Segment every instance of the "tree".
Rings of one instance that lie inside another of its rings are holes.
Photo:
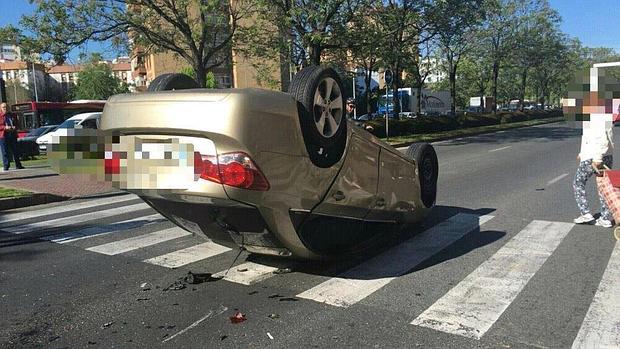
[[[491,90],[494,100],[493,111],[497,111],[498,83],[500,69],[507,59],[512,53],[514,49],[511,40],[514,36],[515,31],[518,5],[516,0],[491,0],[484,5],[487,9],[487,19],[483,26],[484,35],[488,46],[488,52],[491,59],[491,81],[492,83]]]
[[[142,47],[146,53],[167,50],[176,53],[190,65],[196,73],[196,79],[201,86],[205,86],[207,71],[230,62],[232,41],[236,31],[240,29],[239,21],[252,11],[251,1],[247,0],[228,1],[210,0],[177,0],[173,1],[141,0],[111,0],[107,1],[91,0],[38,0],[35,14],[23,17],[21,23],[26,29],[34,34],[32,45],[34,51],[49,53],[59,62],[74,48],[84,44],[90,40],[101,41],[112,40],[119,44],[128,38],[132,45]]]
[[[451,98],[452,99],[451,110],[454,114],[456,106],[456,74],[460,60],[475,44],[475,39],[479,25],[485,16],[483,2],[476,1],[452,0],[448,1],[440,2],[438,6],[438,12],[442,14],[450,14],[439,17],[439,21],[437,40],[445,63],[445,67],[449,77]]]
[[[78,74],[76,87],[72,90],[73,99],[84,99],[105,100],[115,94],[124,93],[128,92],[128,87],[117,78],[113,76],[112,72],[109,66],[105,63],[91,62],[82,70]]]
[[[418,47],[433,37],[436,31],[435,24],[436,13],[431,0],[386,0],[383,7],[378,14],[385,36],[385,45],[381,51],[381,58],[386,66],[393,70],[393,81],[392,85],[393,91],[397,91],[401,86],[402,81],[401,77],[404,70],[413,66],[419,55]],[[393,100],[394,110],[396,114],[400,112],[399,97],[397,93],[393,93]]]

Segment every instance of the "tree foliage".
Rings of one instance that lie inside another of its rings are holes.
[[[206,82],[206,73],[212,69],[230,62],[231,48],[233,37],[239,28],[239,21],[252,10],[252,1],[186,0],[165,1],[151,0],[84,0],[80,1],[68,0],[41,0],[36,2],[37,6],[35,13],[22,19],[22,24],[33,33],[36,40],[31,40],[32,49],[41,52],[49,53],[61,63],[70,51],[90,40],[101,41],[112,40],[118,44],[127,42],[145,52],[170,51],[175,53],[187,62],[195,71],[197,81],[204,87]]]
[[[112,75],[112,71],[106,63],[91,62],[82,70],[78,73],[76,86],[72,91],[72,95],[73,99],[83,99],[106,100],[111,96],[115,94],[124,93],[128,92],[128,86]]]

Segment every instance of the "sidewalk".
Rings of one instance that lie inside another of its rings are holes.
[[[25,190],[34,193],[30,197],[0,199],[0,210],[2,210],[35,205],[81,197],[107,193],[121,193],[123,192],[112,187],[111,183],[107,182],[99,182],[86,175],[60,175],[54,172],[49,166],[39,165],[26,168],[22,170],[11,170],[4,172],[0,172],[0,186],[3,187]]]

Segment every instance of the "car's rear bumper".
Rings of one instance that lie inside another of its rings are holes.
[[[228,200],[182,195],[169,195],[159,198],[149,197],[138,191],[134,191],[156,210],[176,224],[191,232],[205,235],[217,243],[231,247],[241,247],[251,252],[283,256],[290,256],[292,252],[285,248],[268,226],[259,210],[255,207],[232,200]]]

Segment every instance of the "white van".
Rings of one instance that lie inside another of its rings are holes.
[[[97,129],[98,127],[100,118],[102,114],[101,112],[92,112],[88,113],[84,113],[75,115],[61,123],[56,129],[36,139],[36,143],[38,144],[40,152],[46,152],[47,148],[47,144],[59,139],[59,137],[67,137],[69,129],[83,128],[84,129]]]

